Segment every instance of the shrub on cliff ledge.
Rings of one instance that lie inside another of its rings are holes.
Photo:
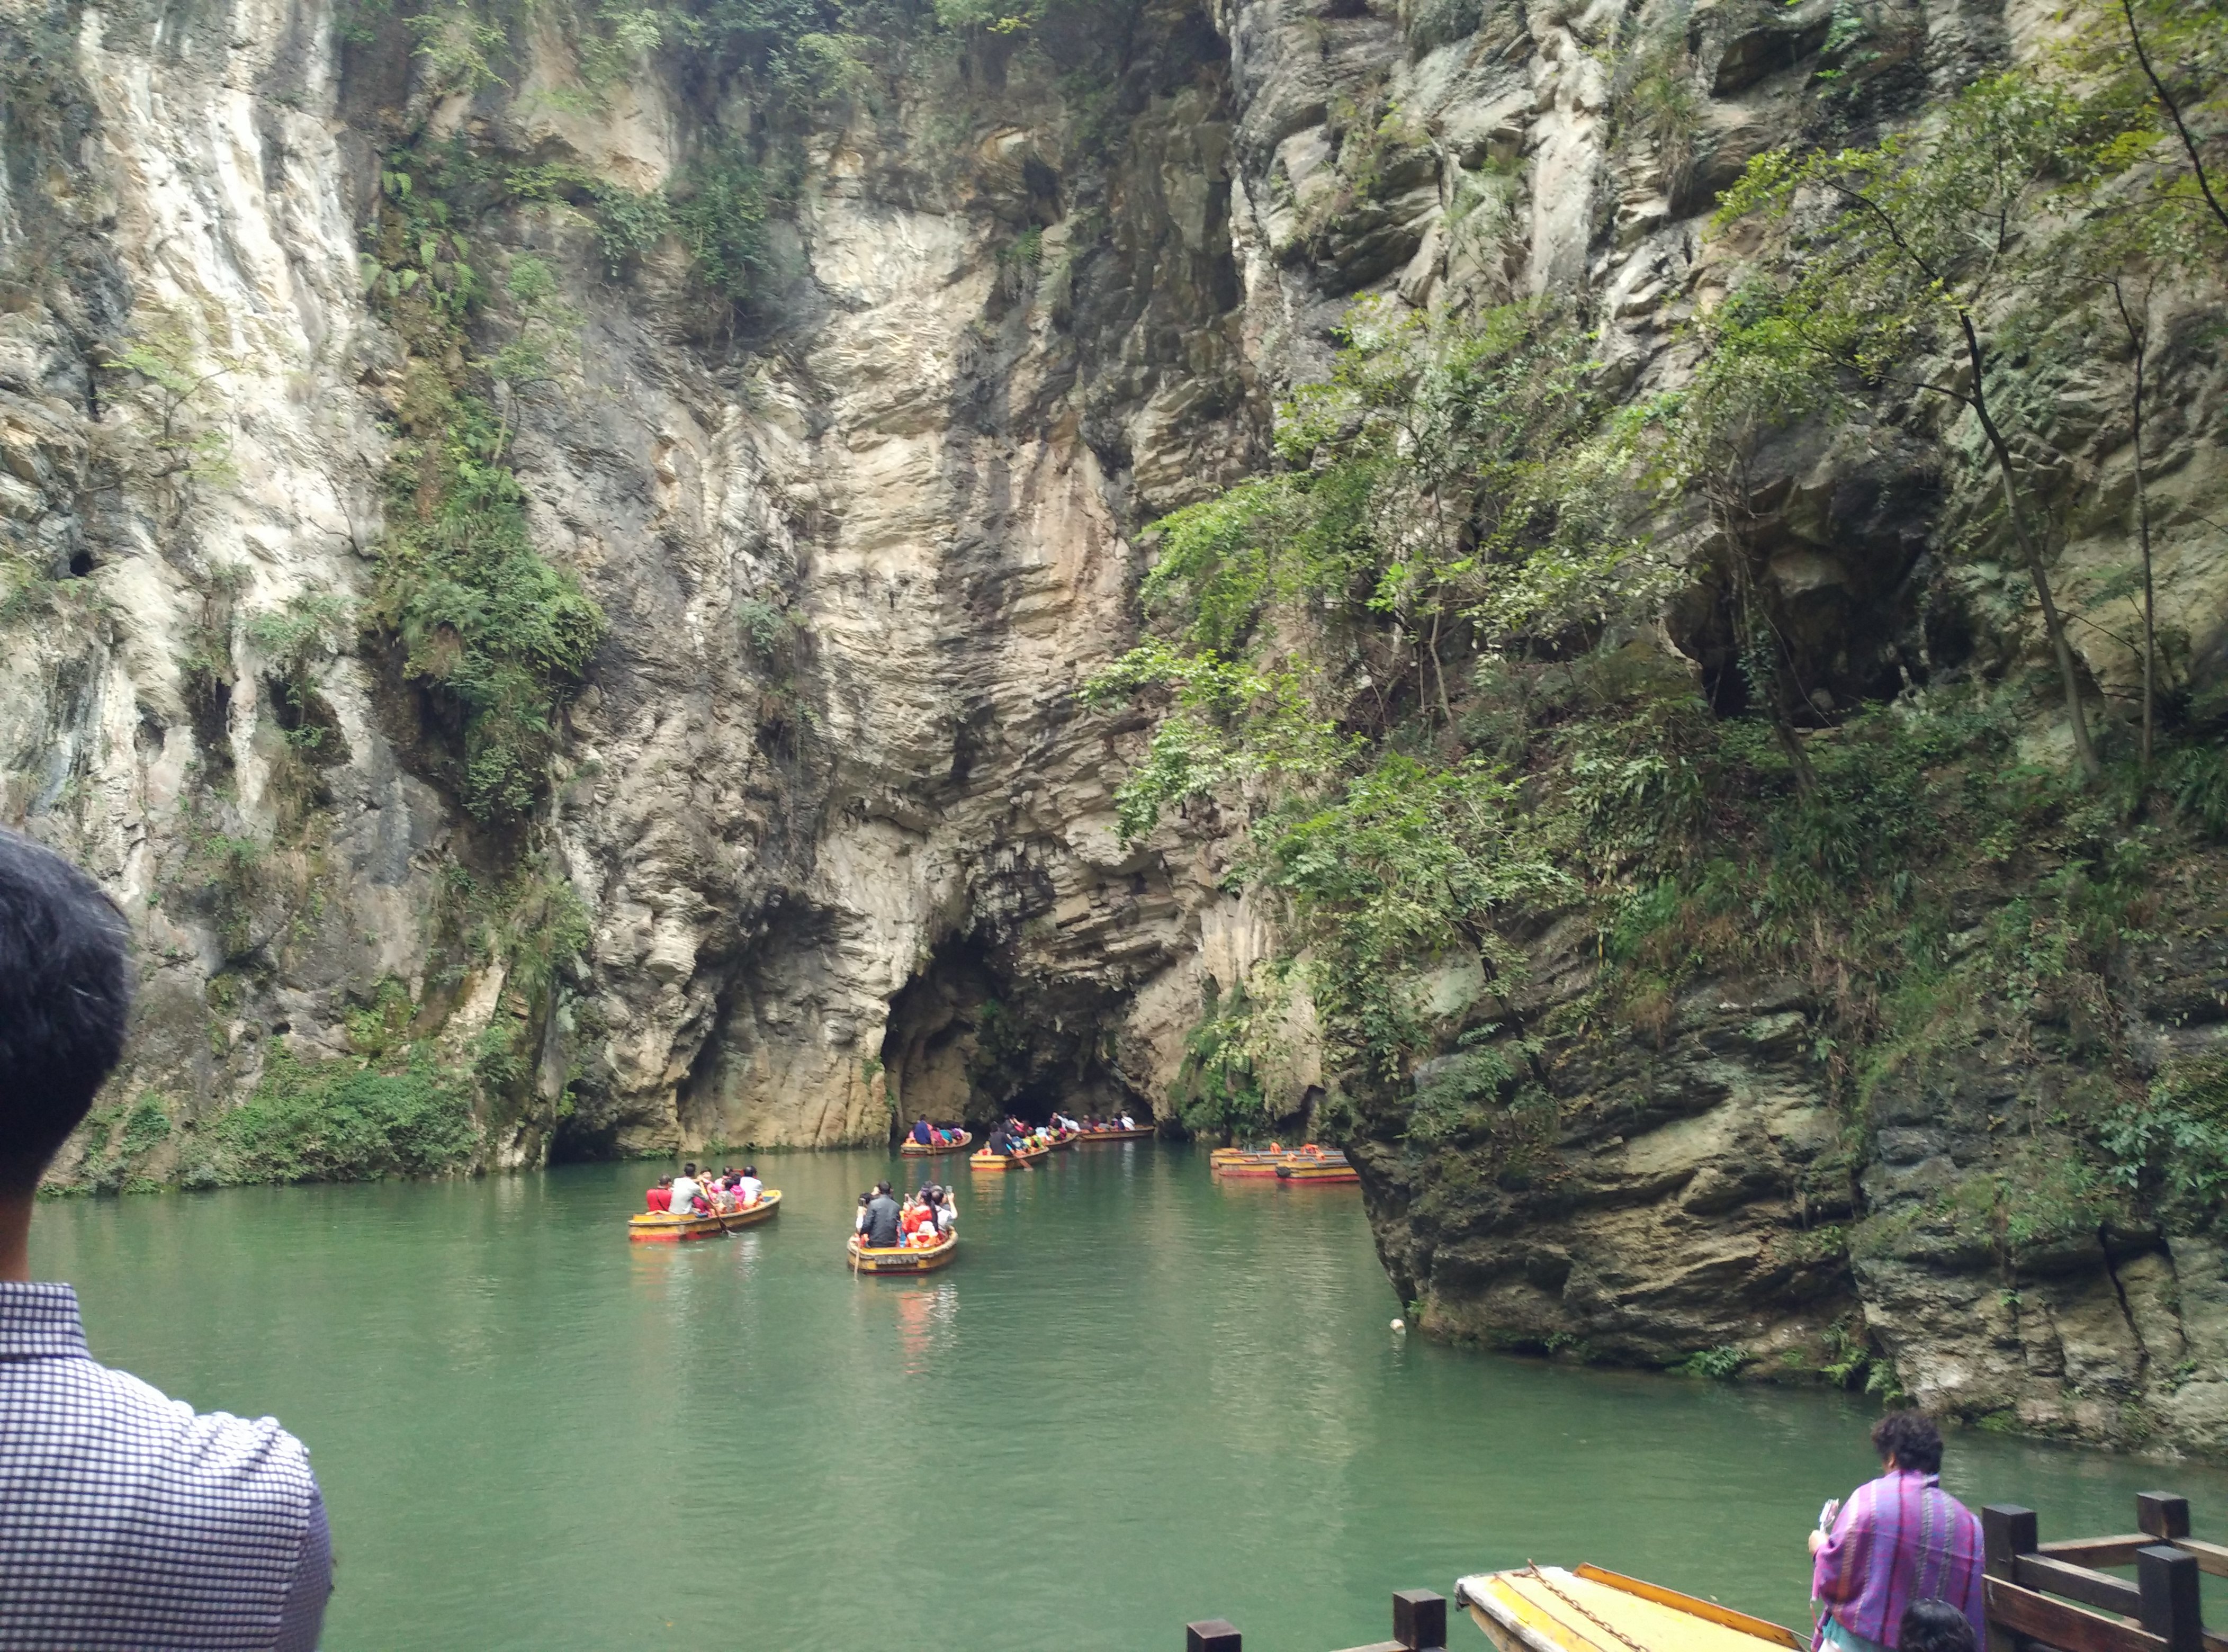
[[[478,1138],[468,1094],[441,1072],[428,1052],[416,1050],[400,1071],[383,1072],[350,1059],[305,1063],[274,1042],[268,1054],[262,1079],[249,1099],[215,1126],[221,1180],[241,1182],[372,1180],[391,1175],[433,1175],[458,1169],[469,1161]]]

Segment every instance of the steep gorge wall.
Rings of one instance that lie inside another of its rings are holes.
[[[0,609],[0,811],[93,868],[144,937],[141,1025],[128,1072],[60,1179],[82,1187],[223,1176],[222,1119],[289,1075],[413,1043],[472,1084],[479,1162],[716,1143],[825,1145],[881,1138],[894,1108],[951,1113],[1015,1098],[1164,1102],[1209,982],[1227,990],[1277,944],[1270,913],[1220,888],[1243,823],[1204,804],[1132,847],[1116,830],[1113,791],[1141,746],[1136,720],[1084,709],[1078,688],[1134,639],[1141,524],[1262,468],[1271,400],[1322,368],[1348,300],[1373,291],[1444,314],[1545,294],[1593,303],[1604,377],[1638,397],[1687,369],[1679,323],[1727,288],[1739,249],[1704,234],[1713,199],[1762,149],[1900,119],[2043,34],[2041,16],[1990,5],[1309,3],[1160,4],[1015,34],[925,35],[810,124],[750,304],[714,319],[671,240],[617,262],[579,202],[507,196],[477,211],[471,245],[495,277],[531,256],[554,270],[567,343],[550,376],[501,400],[535,547],[580,579],[608,624],[564,720],[550,795],[524,819],[490,824],[459,804],[439,722],[372,608],[414,364],[375,255],[386,180],[441,144],[652,191],[712,146],[765,129],[739,87],[678,71],[670,52],[589,85],[578,29],[528,13],[498,83],[447,82],[401,25],[298,5],[101,9],[9,4],[0,501],[10,586]],[[2228,1437],[2228,1264],[2217,1243],[2153,1230],[2062,1243],[2015,1279],[1937,1197],[2087,1068],[2079,1005],[1988,1022],[1952,1065],[1885,1087],[1853,1146],[1817,1072],[1818,982],[1720,980],[1697,984],[1654,1028],[1553,1051],[1562,1174],[1527,1188],[1409,1146],[1395,1101],[1359,1098],[1355,1142],[1387,1271],[1437,1329],[1518,1346],[1660,1364],[1722,1345],[1805,1372],[1871,1347],[1921,1399],[2034,1429],[2218,1449]],[[2016,573],[1940,557],[1944,490],[1920,444],[1885,430],[1864,453],[1790,442],[1762,517],[1770,569],[1830,707],[1943,669],[2003,672],[2035,652]],[[2223,633],[2218,373],[2184,330],[2155,449],[2172,614],[2217,671]],[[2158,1049],[2204,1047],[2228,1000],[2215,864],[2192,860],[2124,1006]],[[2128,451],[2105,360],[2065,393],[2067,449],[2095,496],[2060,556],[2072,590],[2124,560]],[[1533,933],[1527,1014],[1581,999],[1597,978],[1599,937],[1573,921]],[[1675,38],[1708,93],[1668,123],[1632,101],[1632,61]],[[1715,681],[1732,650],[1708,592],[1674,608],[1666,633]],[[1301,1003],[1281,1093],[1296,1107],[1324,1085]],[[472,323],[470,350],[491,355],[528,324],[498,300]],[[2077,638],[2098,682],[2129,681],[2127,649],[2103,631]],[[2020,894],[2010,881],[1969,892],[1970,930]],[[537,963],[533,933],[578,937]]]

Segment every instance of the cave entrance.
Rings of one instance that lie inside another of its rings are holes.
[[[970,936],[944,942],[891,1002],[881,1053],[898,1134],[921,1114],[940,1124],[961,1122],[974,1129],[1008,1115],[1042,1123],[1055,1109],[1079,1116],[1124,1110],[1143,1117],[1149,1111],[1113,1073],[1101,1054],[1101,1022],[1114,1007],[1103,988],[1022,981],[986,946]]]

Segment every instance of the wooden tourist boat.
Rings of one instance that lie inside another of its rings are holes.
[[[1288,1155],[1276,1165],[1275,1174],[1282,1183],[1303,1185],[1331,1185],[1359,1182],[1358,1174],[1341,1153],[1326,1153],[1316,1157],[1303,1154]]]
[[[678,1215],[653,1212],[638,1213],[629,1219],[628,1235],[631,1241],[670,1243],[715,1237],[765,1221],[777,1213],[783,1195],[778,1189],[765,1188],[753,1205],[734,1212],[701,1215]]]
[[[861,1236],[855,1234],[847,1243],[847,1253],[854,1272],[882,1275],[917,1274],[934,1271],[950,1264],[954,1259],[959,1239],[956,1231],[947,1234],[933,1245],[924,1247],[872,1247],[866,1245]]]
[[[1572,1570],[1539,1566],[1462,1578],[1456,1585],[1455,1600],[1468,1610],[1498,1652],[1626,1652],[1636,1645],[1653,1652],[1784,1652],[1801,1644],[1795,1634],[1783,1627],[1696,1598],[1587,1564]]]
[[[1310,1143],[1297,1149],[1284,1149],[1272,1143],[1267,1149],[1216,1149],[1210,1156],[1211,1174],[1225,1179],[1296,1180],[1306,1181],[1336,1181],[1358,1180],[1342,1153]],[[1288,1166],[1307,1173],[1296,1178],[1285,1175]]]
[[[1277,1164],[1282,1156],[1282,1149],[1267,1149],[1227,1148],[1214,1149],[1210,1156],[1211,1174],[1224,1178],[1274,1178]]]
[[[1095,1130],[1086,1129],[1081,1131],[1077,1139],[1083,1144],[1150,1138],[1155,1133],[1155,1127],[1149,1125],[1141,1127]]]
[[[1003,1172],[1032,1165],[1049,1156],[1053,1149],[1049,1145],[1015,1150],[1007,1155],[994,1154],[986,1149],[970,1155],[969,1161],[970,1169],[976,1171]]]
[[[908,1137],[900,1147],[901,1155],[911,1156],[938,1156],[958,1151],[967,1147],[973,1139],[970,1133],[964,1130],[956,1130],[949,1133],[954,1138],[950,1142],[924,1146]]]
[[[1082,1137],[1082,1132],[1079,1130],[1057,1133],[1049,1144],[1053,1150],[1066,1149],[1074,1145]]]

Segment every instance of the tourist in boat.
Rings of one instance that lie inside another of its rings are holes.
[[[855,1234],[863,1236],[868,1226],[868,1207],[872,1194],[863,1192],[858,1198],[858,1207],[855,1220]]]
[[[746,1164],[734,1185],[734,1190],[740,1207],[747,1208],[758,1203],[763,1193],[763,1184],[753,1165]]]
[[[878,1184],[867,1207],[866,1245],[874,1248],[893,1248],[899,1242],[900,1210],[892,1194],[891,1185],[886,1181]]]
[[[1898,1652],[1978,1652],[1974,1628],[1962,1611],[1943,1599],[1914,1599],[1905,1610],[1898,1629]]]
[[[1134,1119],[1130,1115],[1124,1113],[1120,1117],[1120,1128],[1125,1130],[1133,1130],[1136,1128]]]
[[[995,1126],[985,1143],[985,1151],[1001,1156],[1008,1156],[1014,1152],[1015,1144],[1005,1125]]]
[[[938,1238],[951,1233],[956,1226],[957,1214],[951,1190],[946,1188],[938,1189],[935,1205],[935,1224]]]
[[[683,1214],[694,1212],[702,1194],[702,1185],[697,1176],[697,1167],[693,1162],[685,1164],[682,1174],[672,1181],[669,1208],[674,1214]]]
[[[669,1213],[671,1207],[671,1198],[674,1178],[669,1175],[661,1177],[656,1184],[647,1191],[645,1197],[647,1209],[651,1213]]]
[[[912,1140],[917,1144],[925,1147],[937,1145],[939,1132],[930,1124],[924,1113],[917,1116],[912,1130]]]
[[[1935,1423],[1915,1410],[1897,1410],[1880,1418],[1870,1434],[1883,1466],[1882,1476],[1857,1488],[1826,1528],[1809,1535],[1814,1562],[1813,1596],[1824,1608],[1815,1652],[1874,1652],[1898,1648],[1906,1609],[1914,1600],[1943,1599],[1964,1616],[1976,1636],[1982,1633],[1982,1553],[1981,1525],[1970,1511],[1939,1487],[1943,1441]]]

